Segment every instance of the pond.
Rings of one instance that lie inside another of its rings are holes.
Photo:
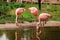
[[[15,40],[15,32],[19,33],[16,35],[18,35],[18,39],[21,40],[32,40],[33,36],[34,38],[36,34],[35,32],[37,31],[33,28],[21,28],[23,29],[11,30],[0,30],[0,40]],[[43,32],[40,36],[41,40],[60,40],[60,27],[48,27],[44,28],[44,34]],[[41,27],[40,29],[42,29]],[[45,38],[44,39],[44,37],[45,37]]]

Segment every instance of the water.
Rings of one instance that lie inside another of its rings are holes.
[[[0,40],[9,40],[4,32],[2,36],[0,36]]]
[[[0,40],[15,40],[15,32],[19,33],[17,35],[19,40],[30,40],[34,37],[32,36],[35,36],[35,29],[33,28],[21,28],[23,29],[11,30],[0,30]]]
[[[44,28],[45,32],[45,39],[43,39],[44,36],[42,32],[41,36],[40,34],[41,40],[60,40],[60,27],[47,27],[49,28]]]
[[[12,30],[0,30],[0,40],[15,40],[15,32],[19,33],[18,34],[17,33],[19,40],[32,40],[33,36],[34,38],[36,34],[35,33],[36,30],[33,28],[28,28],[27,30],[23,28],[24,29]],[[46,39],[43,38],[44,34],[44,32],[43,34],[42,32],[40,36],[41,40],[60,40],[60,27],[54,27],[56,28],[50,27],[52,28],[44,28],[45,32],[45,36]],[[41,29],[41,28],[40,27],[40,29]]]
[[[11,30],[0,30],[0,40],[14,40],[15,38],[15,32],[14,34],[15,30],[13,30],[9,31]]]

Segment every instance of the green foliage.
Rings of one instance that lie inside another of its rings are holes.
[[[20,3],[14,2],[9,3],[5,2],[0,2],[0,11],[4,13],[8,13],[7,12],[12,10],[12,9],[21,7],[25,7],[26,6]]]
[[[38,4],[26,4],[26,3],[25,4],[23,3],[22,4],[17,2],[10,2],[10,3],[7,3],[7,2],[0,2],[0,12],[1,14],[0,15],[2,16],[2,15],[5,15],[5,18],[3,18],[3,20],[7,20],[7,22],[11,23],[12,22],[14,23],[15,22],[15,10],[20,7],[23,7],[23,8],[35,7],[38,8]],[[40,10],[38,10],[38,13],[40,14],[41,12],[46,12],[52,15],[53,15],[53,18],[50,19],[49,20],[56,20],[56,21],[60,21],[60,18],[59,17],[60,17],[60,8],[59,7],[60,7],[60,5],[55,5],[55,4],[42,4],[42,7],[41,8],[43,9],[41,11]],[[29,22],[32,22],[32,21],[37,21],[37,18],[29,12],[27,9],[23,14],[20,15],[19,20],[18,20],[19,22],[23,22],[23,21],[29,21]],[[10,17],[8,15],[12,15]],[[8,16],[6,17],[6,15]],[[1,19],[2,20],[2,19]],[[4,22],[4,21],[3,21]],[[6,21],[5,22],[6,22]]]
[[[5,19],[3,18],[5,18],[3,14],[1,17],[0,15],[0,23],[4,23],[3,24],[5,23]]]
[[[14,23],[15,21],[15,15],[8,15],[6,16],[5,17],[5,22],[8,23]]]

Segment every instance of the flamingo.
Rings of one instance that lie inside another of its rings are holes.
[[[17,23],[18,19],[18,16],[22,14],[25,10],[25,8],[17,8],[15,13],[16,15],[16,24],[18,27],[18,21]],[[15,40],[19,40],[19,39],[16,31],[15,34]]]
[[[25,8],[17,8],[15,13],[16,15],[16,25],[18,25],[18,21],[17,23],[18,19],[18,16],[22,14],[25,10]]]
[[[35,16],[38,17],[38,9],[35,7],[31,7],[27,9]]]
[[[44,23],[45,25],[49,18],[52,18],[52,15],[47,13],[41,13],[38,18],[38,22],[39,21],[37,24],[42,26],[43,28],[44,26]],[[41,34],[41,32],[40,30],[38,34],[37,32],[37,35]],[[39,28],[38,26],[37,29]],[[43,29],[44,32],[44,27]],[[45,35],[45,31],[44,34]],[[45,36],[43,37],[45,38]]]
[[[41,13],[38,18],[39,23],[37,24],[40,24],[42,27],[42,25],[46,24],[46,23],[50,17],[51,19],[52,17],[52,15],[47,13]],[[43,21],[43,24],[42,23]]]

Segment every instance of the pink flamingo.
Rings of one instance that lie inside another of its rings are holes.
[[[18,27],[18,21],[17,23],[18,19],[18,16],[22,14],[25,10],[25,8],[17,8],[15,13],[16,15],[16,24]]]
[[[43,28],[44,26],[44,23],[45,25],[49,18],[52,18],[52,15],[47,13],[41,13],[38,18],[38,22],[39,20],[38,25],[41,25]],[[38,35],[41,34],[41,30],[38,34]],[[44,39],[45,37],[45,31],[44,33]],[[39,28],[38,26],[37,29]],[[43,29],[44,32],[44,27]]]
[[[27,9],[35,16],[38,17],[38,9],[34,7],[31,7]]]
[[[17,8],[15,13],[16,15],[16,24],[18,27],[18,16],[22,14],[25,10],[25,8]],[[16,31],[15,34],[15,40],[19,40],[17,33]]]
[[[49,18],[52,18],[52,15],[47,13],[41,13],[38,18],[39,22],[38,24],[41,24],[39,25],[44,26],[44,23],[45,25]],[[43,22],[43,23],[42,24],[42,22]]]

